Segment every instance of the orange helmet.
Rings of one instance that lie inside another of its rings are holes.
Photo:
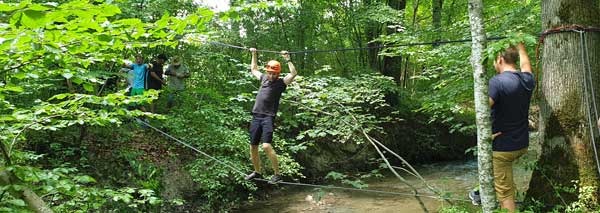
[[[272,60],[268,62],[266,66],[266,71],[278,73],[282,72],[281,71],[281,66],[279,62],[275,60]]]

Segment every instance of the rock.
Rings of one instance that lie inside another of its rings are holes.
[[[187,197],[192,197],[195,193],[194,188],[195,183],[194,183],[190,174],[183,167],[184,163],[179,159],[173,158],[163,162],[163,167],[165,167],[168,172],[168,175],[163,175],[161,178],[162,183],[164,188],[161,193],[161,197],[167,200],[180,199],[184,199]]]
[[[314,201],[313,196],[312,195],[308,195],[305,197],[305,201],[309,202]]]

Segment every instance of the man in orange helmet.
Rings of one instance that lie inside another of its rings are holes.
[[[261,83],[252,112],[253,118],[250,127],[250,152],[254,170],[251,174],[247,175],[244,179],[249,180],[263,177],[260,173],[260,160],[258,150],[259,143],[262,138],[262,147],[272,164],[274,172],[274,174],[268,183],[274,184],[282,180],[279,172],[277,156],[271,144],[273,138],[274,122],[277,112],[281,95],[285,90],[288,85],[292,83],[297,73],[293,64],[287,51],[282,51],[280,55],[285,59],[290,71],[284,78],[279,78],[281,70],[281,65],[278,61],[274,60],[269,61],[265,67],[266,74],[260,73],[257,63],[257,52],[255,48],[251,48],[252,55],[251,68],[252,73]]]

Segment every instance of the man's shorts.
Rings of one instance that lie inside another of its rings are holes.
[[[274,117],[272,116],[258,114],[254,114],[251,123],[249,132],[250,134],[250,145],[258,145],[261,140],[265,143],[272,143],[274,126]]]
[[[144,92],[144,88],[132,88],[131,91],[131,96],[142,95],[143,95]]]
[[[493,161],[494,183],[495,189],[497,197],[500,202],[509,199],[515,200],[516,186],[513,179],[513,162],[521,156],[527,153],[527,147],[519,150],[506,152],[493,151]]]

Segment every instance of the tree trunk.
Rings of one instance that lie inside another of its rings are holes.
[[[478,147],[478,163],[479,173],[480,193],[484,212],[492,212],[496,207],[496,198],[493,183],[492,148],[491,128],[490,119],[490,111],[488,101],[488,89],[483,54],[486,44],[486,40],[483,22],[483,4],[482,0],[469,0],[468,4],[469,20],[471,28],[472,46],[471,64],[474,70],[474,92],[476,116]]]
[[[408,72],[410,59],[410,55],[406,55],[404,62],[405,60],[405,62],[403,74],[403,88],[407,88],[407,80],[410,76]]]
[[[380,71],[382,70],[380,66],[379,59],[378,55],[382,48],[375,48],[382,43],[374,41],[376,39],[382,34],[382,24],[374,21],[368,21],[365,26],[364,31],[368,49],[367,52],[367,59],[368,64],[371,69]],[[364,1],[365,6],[368,6],[374,3],[369,0]]]
[[[296,39],[298,43],[297,47],[299,47],[303,51],[306,47],[305,38],[313,35],[307,35],[305,29],[312,29],[314,28],[307,26],[303,26],[306,25],[305,16],[307,15],[305,8],[309,6],[308,5],[303,3],[305,2],[301,0],[297,2],[300,6],[299,15],[297,18],[297,24],[298,26],[302,26],[304,27],[299,27],[296,32],[297,32],[297,36]],[[307,54],[302,54],[304,55],[299,55],[296,57],[302,57],[302,59],[296,59],[300,70],[306,70],[306,67],[305,67],[307,59]]]
[[[23,187],[23,189],[18,191],[14,190],[9,190],[9,191],[13,197],[21,199],[27,204],[29,210],[33,211],[37,213],[51,213],[53,212],[37,194],[27,187]],[[13,184],[18,184],[20,181],[15,175],[10,172],[6,171],[0,171],[0,186],[5,186]]]
[[[401,54],[400,56],[383,56],[382,70],[382,74],[388,76],[393,77],[397,85],[401,84],[402,59]],[[404,11],[406,6],[406,0],[388,0],[388,6],[399,11]],[[394,34],[396,30],[387,28],[386,34]],[[388,24],[398,24],[396,23],[385,23]]]
[[[435,32],[435,36],[434,40],[435,42],[439,42],[441,37],[441,33],[443,32],[441,29],[442,9],[443,7],[443,0],[432,0],[432,25],[436,34]],[[432,46],[436,47],[440,45],[439,44],[436,43]]]
[[[419,0],[413,0],[413,10],[412,25],[413,30],[415,27],[417,16],[419,5]]]
[[[589,129],[588,110],[584,97],[588,97],[583,86],[583,77],[585,73],[585,65],[583,61],[580,34],[575,32],[565,32],[546,36],[543,48],[542,73],[539,128],[539,141],[542,146],[541,155],[534,170],[527,194],[527,200],[533,198],[544,203],[564,205],[577,199],[578,192],[572,193],[554,189],[558,186],[573,186],[572,180],[578,181],[579,187],[587,186],[596,187],[592,205],[597,207],[599,178]],[[542,5],[542,25],[544,29],[575,24],[594,27],[600,27],[600,8],[597,0],[543,0]],[[600,92],[598,70],[600,70],[600,33],[586,33],[590,63],[592,71],[593,87],[596,92]],[[595,120],[592,113],[592,122],[595,130]],[[598,103],[598,95],[595,99]],[[558,197],[555,192],[560,193]]]
[[[455,12],[453,11],[455,11],[454,6],[455,8],[455,2],[457,1],[453,0],[452,0],[450,6],[448,10],[446,10],[447,18],[446,22],[446,26],[451,26],[452,24],[452,18]]]

